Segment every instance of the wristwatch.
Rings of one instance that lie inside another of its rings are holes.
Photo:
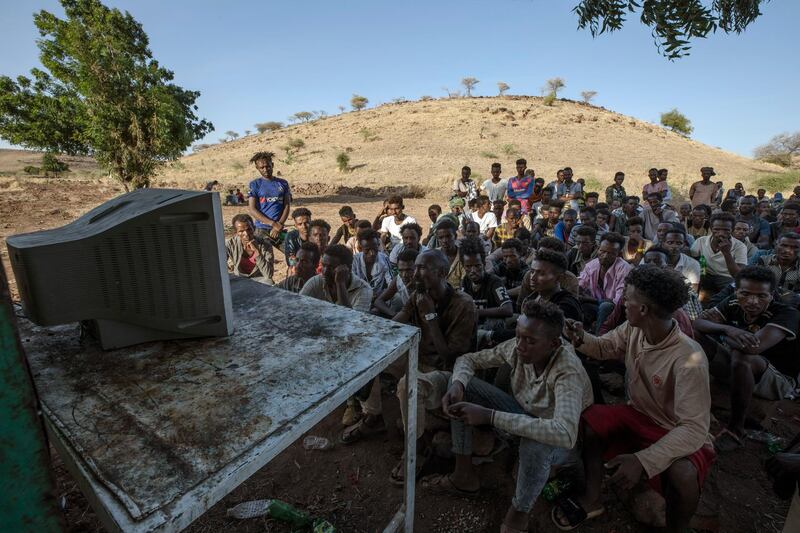
[[[438,318],[438,314],[434,312],[433,313],[429,313],[424,316],[424,317],[426,321],[430,321],[434,320]]]

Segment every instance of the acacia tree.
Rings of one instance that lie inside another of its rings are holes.
[[[760,6],[770,0],[714,0],[707,8],[701,0],[582,0],[573,10],[578,16],[578,28],[583,29],[588,28],[594,38],[604,32],[613,32],[622,28],[629,14],[638,13],[641,22],[652,29],[653,38],[658,49],[668,59],[673,60],[689,54],[691,40],[706,37],[719,29],[726,33],[741,33],[757,18],[761,15]]]
[[[461,80],[461,85],[463,85],[465,89],[465,97],[471,97],[471,92],[474,88],[479,82],[478,78],[470,77],[466,77]]]
[[[239,136],[240,135],[236,132],[232,130],[229,130],[225,132],[225,134],[230,140],[234,140],[238,138]]]
[[[148,187],[150,177],[167,161],[175,160],[193,142],[214,130],[211,123],[196,116],[198,92],[185,90],[172,82],[174,75],[153,59],[147,36],[142,27],[129,13],[107,8],[98,0],[61,0],[66,16],[63,20],[43,10],[33,16],[41,37],[37,42],[40,52],[40,61],[46,70],[31,69],[31,78],[20,76],[15,80],[0,75],[0,136],[12,143],[30,148],[76,155],[91,155],[127,188]]]
[[[688,137],[693,130],[693,127],[690,120],[676,109],[672,109],[671,111],[661,114],[660,121],[662,126],[668,128],[672,131],[684,136]]]
[[[497,84],[500,97],[504,95],[506,91],[510,89],[510,86],[504,82],[498,82]]]
[[[558,96],[558,91],[565,87],[565,82],[561,77],[558,77],[547,80],[545,88],[548,94],[552,94],[554,98]]]
[[[350,102],[353,109],[357,111],[364,109],[367,105],[369,101],[366,97],[357,94],[353,94]]]
[[[763,161],[777,164],[783,166],[791,166],[794,156],[800,154],[800,131],[792,133],[783,133],[772,137],[768,143],[757,147],[754,151],[755,158]]]
[[[590,103],[593,98],[597,95],[597,91],[582,91],[581,93],[581,97],[582,97],[585,103]]]
[[[266,122],[254,124],[256,129],[259,133],[264,133],[268,131],[275,131],[280,129],[284,127],[284,123],[276,121],[270,121]]]

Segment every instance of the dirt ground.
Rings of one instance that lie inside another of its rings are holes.
[[[394,421],[400,416],[397,404],[387,390],[385,400],[389,430],[384,436],[351,446],[336,445],[331,451],[305,451],[298,441],[192,524],[189,532],[242,531],[289,531],[282,525],[265,518],[238,521],[225,517],[226,509],[238,503],[254,499],[279,498],[327,519],[341,531],[369,532],[382,530],[402,501],[402,491],[388,482],[390,471],[402,454],[402,440]],[[706,482],[698,516],[697,531],[759,533],[780,531],[789,505],[774,496],[762,465],[768,454],[765,444],[749,440],[744,449],[719,458]],[[0,183],[0,257],[12,281],[4,240],[8,235],[63,225],[95,206],[121,192],[120,188],[103,180],[30,180]],[[508,451],[500,453],[492,463],[481,466],[484,490],[476,500],[434,495],[419,485],[417,492],[417,532],[497,532],[513,491],[511,472],[514,456]],[[98,519],[54,452],[53,465],[68,532],[102,532]],[[637,523],[629,507],[610,490],[604,491],[606,514],[580,528],[581,532],[651,532],[653,528]],[[800,403],[785,401],[754,406],[753,422],[786,439],[800,430]],[[375,197],[296,197],[296,205],[310,207],[315,217],[325,218],[336,228],[338,208],[345,203],[353,206],[359,216],[372,218],[380,210],[381,201]],[[550,505],[540,500],[531,514],[531,531],[557,532],[549,520]],[[336,440],[340,430],[341,407],[309,432]],[[444,199],[407,199],[407,212],[427,226],[426,207],[433,202],[444,204]],[[714,416],[723,421],[727,415],[727,398],[724,390],[714,387]],[[422,473],[446,472],[452,468],[452,460],[436,459]],[[244,208],[224,208],[225,221]],[[284,264],[278,264],[275,271],[283,275]],[[620,401],[619,397],[609,396],[610,401]]]

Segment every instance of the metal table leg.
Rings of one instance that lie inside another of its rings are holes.
[[[406,383],[407,387],[407,423],[405,439],[405,455],[406,459],[405,468],[404,507],[405,523],[404,532],[412,533],[414,529],[415,505],[416,461],[417,421],[417,382],[419,334],[413,341],[407,359]]]

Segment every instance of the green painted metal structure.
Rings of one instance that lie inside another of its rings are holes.
[[[26,359],[18,337],[16,319],[10,297],[5,271],[0,261],[0,532],[40,532],[45,533],[62,531],[62,518],[56,502],[47,441],[38,408],[38,401]]]

